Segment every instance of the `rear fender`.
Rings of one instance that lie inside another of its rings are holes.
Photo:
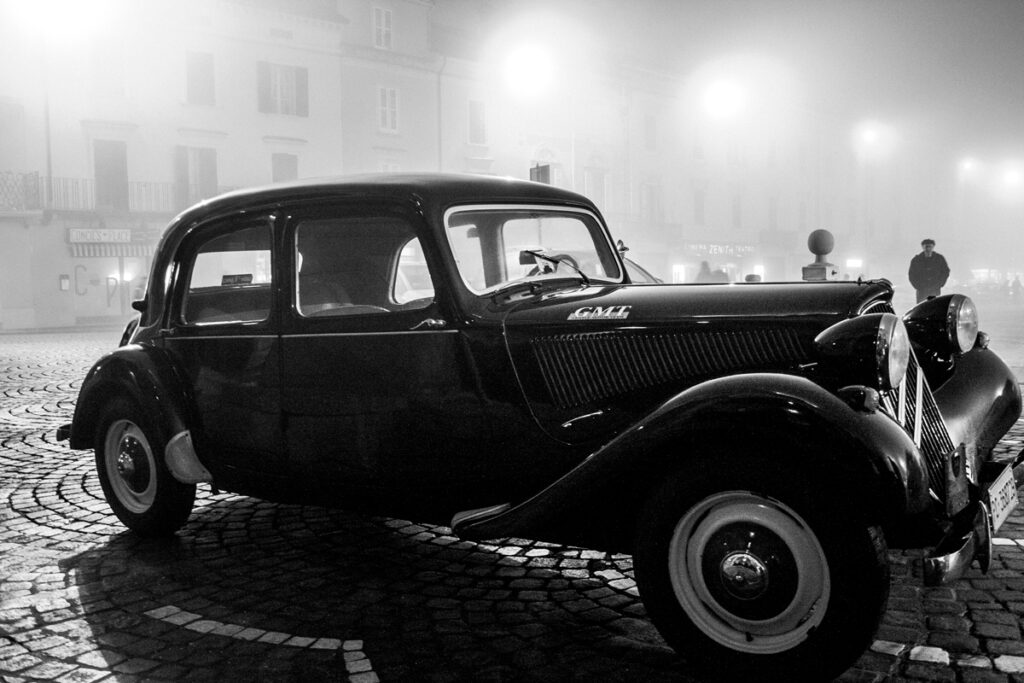
[[[602,509],[618,520],[631,519],[647,490],[669,472],[685,467],[716,467],[716,454],[742,447],[750,456],[741,455],[739,462],[750,462],[751,466],[771,466],[771,444],[785,444],[786,451],[820,472],[825,472],[827,485],[835,487],[826,495],[847,497],[853,509],[874,522],[890,520],[907,513],[924,511],[929,504],[927,478],[919,452],[904,431],[883,413],[856,410],[804,377],[764,373],[729,376],[697,385],[671,398],[536,496],[516,506],[496,508],[488,513],[457,515],[451,525],[457,534],[469,538],[496,538],[508,536],[543,537],[572,543],[570,518],[601,519]],[[735,466],[736,458],[731,457],[720,466]],[[634,499],[622,493],[630,489],[637,493]]]
[[[95,448],[94,440],[98,419],[104,407],[113,396],[130,396],[148,414],[166,439],[176,438],[189,428],[190,418],[188,394],[164,351],[158,348],[130,344],[119,348],[99,359],[87,374],[79,393],[70,432],[70,447],[77,449]]]

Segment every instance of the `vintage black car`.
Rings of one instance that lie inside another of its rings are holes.
[[[639,590],[654,624],[688,662],[725,679],[821,679],[844,671],[868,646],[886,604],[889,581],[887,548],[924,548],[923,580],[932,585],[961,576],[974,559],[987,569],[993,533],[1018,502],[1011,463],[991,463],[993,447],[1021,414],[1018,382],[989,346],[971,299],[954,293],[924,302],[901,317],[894,313],[889,281],[634,286],[598,209],[584,197],[552,186],[497,178],[442,175],[388,175],[295,183],[229,194],[198,205],[173,220],[158,246],[137,324],[120,347],[98,361],[83,382],[72,422],[59,433],[76,449],[93,448],[102,487],[115,514],[139,535],[171,535],[188,521],[197,484],[278,501],[325,505],[444,524],[466,539],[524,537],[633,554]]]

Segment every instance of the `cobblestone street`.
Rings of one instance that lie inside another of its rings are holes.
[[[190,523],[171,541],[144,541],[126,532],[104,502],[90,452],[73,451],[54,439],[57,426],[70,420],[79,385],[91,363],[117,343],[119,329],[0,336],[0,680],[65,682],[163,680],[353,681],[689,681],[686,664],[668,648],[648,621],[634,584],[631,557],[512,539],[498,546],[460,541],[446,528],[393,519],[362,517],[335,510],[275,504],[201,488]],[[1019,508],[1000,530],[993,567],[987,576],[973,568],[965,579],[943,588],[921,588],[912,556],[892,554],[893,585],[888,610],[873,647],[841,680],[1024,681],[1024,645],[1020,633],[1024,608],[1024,514]],[[994,346],[1024,378],[1024,325],[1020,311],[1006,307],[989,317]],[[1015,456],[1024,443],[1024,421],[1020,421],[998,448],[1003,457]]]

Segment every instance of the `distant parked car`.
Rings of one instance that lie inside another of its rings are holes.
[[[930,549],[922,567],[929,586],[961,576],[973,560],[988,568],[993,533],[1018,503],[1012,467],[992,461],[993,447],[1021,414],[1018,382],[979,332],[974,304],[961,294],[934,298],[897,317],[888,280],[638,287],[594,204],[581,195],[545,185],[487,177],[388,175],[282,185],[232,193],[191,208],[169,225],[158,246],[136,327],[127,331],[124,345],[99,359],[83,381],[72,422],[58,432],[75,449],[92,449],[105,497],[120,520],[138,535],[171,535],[189,520],[197,483],[270,500],[334,506],[443,524],[467,540],[527,537],[634,554],[637,584],[652,621],[687,661],[725,680],[826,680],[847,668],[869,644],[886,603],[889,581],[886,547]]]

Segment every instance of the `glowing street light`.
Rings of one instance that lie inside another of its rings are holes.
[[[53,207],[53,151],[51,125],[51,101],[50,62],[56,49],[75,55],[75,48],[95,38],[104,31],[114,31],[114,24],[123,12],[123,0],[35,0],[34,2],[0,3],[0,20],[18,26],[21,33],[37,43],[40,50],[41,88],[43,99],[45,178],[44,200],[46,210]]]
[[[510,92],[517,96],[528,98],[535,98],[550,90],[554,81],[554,62],[549,52],[543,47],[533,44],[528,44],[514,48],[506,57],[503,62],[502,69],[504,80]]]
[[[858,159],[863,162],[878,162],[887,160],[893,153],[897,147],[898,139],[895,129],[888,125],[875,121],[865,121],[853,129],[851,141],[854,152]]]
[[[736,83],[732,81],[720,80],[710,84],[704,92],[703,105],[705,112],[712,118],[716,120],[726,120],[735,118],[744,108],[746,103],[746,96],[744,90]]]

